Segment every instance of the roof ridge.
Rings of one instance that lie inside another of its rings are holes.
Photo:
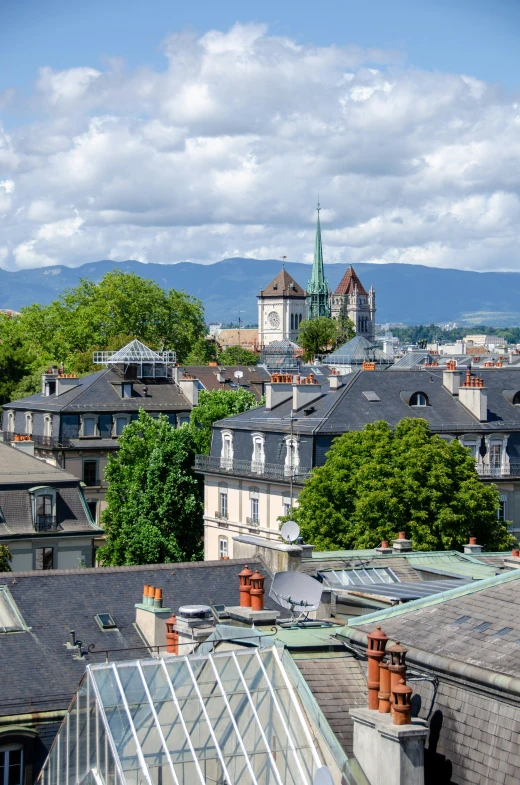
[[[384,621],[401,615],[456,599],[515,580],[520,580],[520,570],[512,570],[503,574],[477,580],[472,583],[436,594],[429,597],[411,601],[403,605],[396,606],[390,610],[385,609],[349,619],[346,627],[355,627],[378,621]]]
[[[71,569],[37,570],[3,573],[0,577],[0,585],[7,583],[11,578],[40,577],[57,577],[69,575],[95,574],[99,576],[116,572],[136,572],[150,570],[170,569],[174,571],[178,569],[187,569],[191,568],[198,569],[209,567],[223,567],[231,565],[235,566],[254,563],[262,562],[261,557],[255,556],[247,559],[210,560],[206,561],[157,564],[115,566]]]

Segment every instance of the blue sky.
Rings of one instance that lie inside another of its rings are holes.
[[[309,1],[163,0],[0,0],[0,266],[11,269],[67,264],[74,266],[100,259],[210,263],[229,256],[312,260],[316,192],[320,193],[326,261],[401,262],[479,270],[520,270],[520,0],[333,0]]]

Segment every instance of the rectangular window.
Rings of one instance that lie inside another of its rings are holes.
[[[95,523],[96,521],[97,523],[97,508],[98,502],[96,501],[87,501],[87,506],[90,512],[91,516]]]
[[[52,570],[54,561],[53,557],[53,553],[54,549],[49,547],[44,548],[37,548],[35,553],[36,555],[36,570]]]
[[[108,414],[100,414],[98,420],[99,436],[104,439],[111,438],[112,436],[113,420],[112,415]]]
[[[48,531],[55,528],[55,518],[53,515],[53,497],[50,495],[40,495],[36,497],[36,514],[35,529],[38,531]]]
[[[116,420],[116,435],[119,436],[122,434],[124,429],[127,424],[127,418],[125,417],[117,417]]]
[[[122,398],[131,398],[132,396],[132,384],[130,383],[123,383],[122,386]]]
[[[224,559],[228,557],[228,542],[227,538],[219,538],[219,557],[220,559]]]
[[[222,517],[227,518],[228,516],[228,499],[227,492],[223,491],[220,491],[220,513]]]
[[[83,436],[90,437],[95,436],[95,418],[83,418]]]
[[[0,750],[0,785],[22,785],[23,779],[23,757],[21,748],[9,749]]]
[[[292,507],[291,501],[290,497],[284,495],[283,500],[283,515],[286,516],[290,514]]]
[[[83,482],[88,486],[93,486],[97,485],[97,461],[87,460],[83,462]]]
[[[259,521],[259,499],[257,498],[251,498],[251,518],[254,523],[258,523]]]
[[[504,497],[500,497],[499,506],[497,510],[497,514],[498,520],[503,522],[507,520],[507,499]]]

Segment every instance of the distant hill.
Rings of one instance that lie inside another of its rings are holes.
[[[75,286],[81,277],[97,281],[107,272],[116,268],[154,280],[162,286],[181,289],[203,300],[208,321],[238,321],[239,311],[244,323],[257,321],[256,296],[262,286],[267,285],[280,269],[280,261],[232,258],[210,265],[203,265],[187,262],[169,265],[145,264],[135,261],[118,262],[100,261],[73,268],[62,266],[40,268],[11,272],[0,269],[0,308],[19,310],[22,306],[37,302],[43,304],[49,303],[66,287]],[[359,263],[354,266],[366,288],[373,284],[376,290],[377,323],[396,322],[411,324],[451,321],[469,324],[520,325],[520,273],[479,273],[406,264],[390,264],[378,265]],[[287,270],[305,289],[310,273],[310,266],[302,263],[286,263]],[[342,264],[328,264],[325,269],[330,286],[335,288],[347,267]]]

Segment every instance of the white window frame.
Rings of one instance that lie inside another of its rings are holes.
[[[0,745],[0,752],[5,754],[4,763],[4,778],[3,782],[0,782],[0,785],[8,785],[9,779],[9,753],[13,751],[21,751],[20,762],[20,785],[23,785],[25,779],[24,772],[24,747],[20,744],[9,744],[7,745]]]
[[[228,469],[232,469],[233,463],[233,432],[227,430],[222,432],[221,462],[221,468]]]
[[[124,420],[125,422],[123,428],[127,426],[130,422],[130,415],[126,414],[115,414],[113,420],[113,425],[112,434],[114,438],[122,435],[117,433],[117,426],[118,420]]]
[[[297,436],[289,436],[285,438],[286,446],[286,453],[284,469],[285,475],[291,476],[297,472],[300,460],[299,453],[299,444]],[[294,459],[293,456],[293,448],[294,450]]]
[[[7,415],[7,431],[10,433],[15,433],[15,428],[16,418],[14,410],[8,410]]]
[[[229,541],[227,537],[219,536],[219,559],[226,559],[229,555]]]
[[[429,405],[428,399],[425,393],[419,391],[414,393],[413,393],[410,399],[410,406],[413,407],[421,407],[419,408],[425,407]],[[411,403],[412,398],[416,398],[417,402],[415,403]]]
[[[95,438],[99,436],[98,419],[98,415],[94,414],[86,414],[81,416],[80,437],[85,438]],[[93,420],[94,426],[94,430],[92,435],[87,436],[85,433],[85,422],[88,420]]]
[[[218,488],[218,512],[220,517],[227,520],[229,516],[228,497],[228,487],[226,483],[219,483]]]
[[[57,489],[50,487],[42,487],[31,491],[30,491],[33,525],[36,531],[37,523],[37,519],[38,499],[43,496],[51,497],[51,517],[56,517],[56,499]]]
[[[26,412],[25,415],[25,434],[31,436],[32,436],[33,432],[34,421],[34,417],[32,412]]]
[[[508,497],[504,495],[500,495],[499,500],[499,506],[497,509],[497,519],[503,522],[507,521],[507,507]]]
[[[53,425],[53,417],[51,413],[45,413],[44,416],[44,436],[50,438],[52,437]]]
[[[263,473],[265,465],[265,436],[261,433],[252,433],[253,449],[251,461],[251,471],[257,473]]]

